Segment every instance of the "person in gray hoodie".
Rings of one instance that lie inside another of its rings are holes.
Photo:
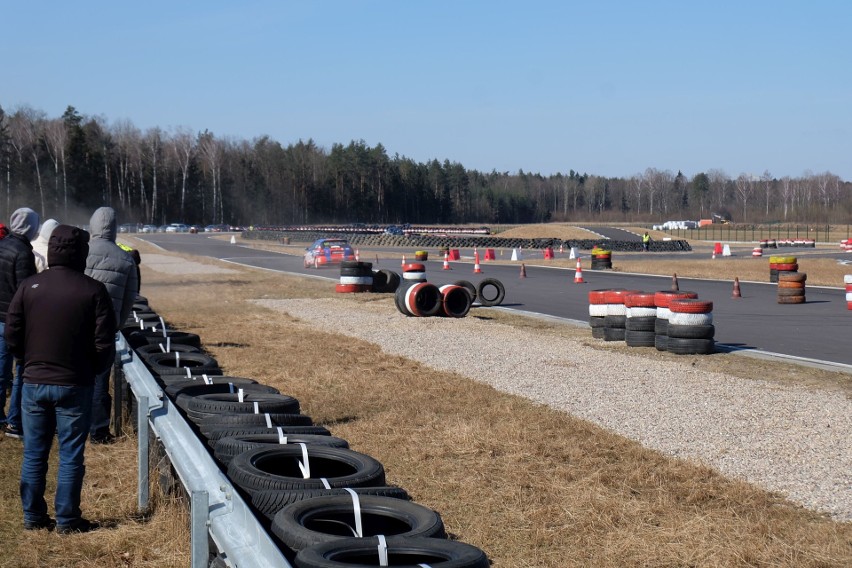
[[[33,251],[30,242],[37,234],[39,223],[39,215],[30,208],[19,208],[11,214],[9,235],[0,240],[0,422],[4,422],[3,429],[6,437],[22,439],[21,402],[22,376],[20,363],[15,365],[16,371],[13,379],[12,369],[13,365],[13,357],[8,351],[5,341],[2,337],[9,305],[22,281],[36,273]],[[9,413],[5,416],[6,389],[10,381],[12,386],[9,401]]]
[[[49,219],[43,222],[36,238],[32,243],[33,251],[37,272],[41,272],[48,268],[48,263],[47,258],[48,254],[48,245],[51,234],[59,222],[54,219]]]
[[[101,207],[96,210],[91,217],[89,226],[91,237],[86,263],[85,274],[104,284],[110,296],[119,328],[129,316],[138,290],[138,283],[135,263],[131,256],[116,244],[117,223],[115,210],[109,207]],[[91,443],[110,443],[114,439],[110,432],[110,417],[112,401],[109,391],[110,368],[95,377],[90,433]]]

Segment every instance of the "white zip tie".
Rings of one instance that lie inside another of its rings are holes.
[[[166,337],[167,335],[166,325],[162,316],[161,317],[160,315],[159,320],[162,326],[163,336]]]
[[[185,367],[186,373],[188,379],[192,379],[192,376],[191,371],[189,367]]]
[[[161,351],[161,352],[166,353],[167,351],[163,343],[160,343],[158,344]]]
[[[355,536],[359,538],[363,538],[363,530],[360,500],[357,493],[353,489],[345,488],[345,490],[352,496],[353,510],[355,521]]]
[[[170,336],[166,336],[166,352],[170,352]]]
[[[379,565],[384,567],[389,566],[388,560],[387,545],[386,540],[384,535],[377,535],[378,543],[378,547]]]
[[[267,428],[273,428],[273,425],[270,414],[269,413],[265,413]]]
[[[277,429],[279,444],[287,444],[287,437],[284,435],[283,428],[279,426]]]
[[[141,331],[145,329],[144,320],[140,319],[139,322]]]
[[[229,387],[229,393],[232,394],[235,392],[234,389],[234,384],[231,382],[228,383]]]
[[[202,374],[202,378],[205,384],[209,385],[212,384],[212,380],[209,378],[207,374]]]
[[[238,395],[238,401],[239,403],[243,403],[244,401],[244,389],[240,388],[237,393]]]
[[[417,565],[419,566],[417,567],[424,568],[431,568],[431,566],[427,564],[423,563],[421,563]]]
[[[139,320],[136,310],[132,310],[133,317],[135,322],[138,322]]]
[[[324,478],[320,478],[321,483],[322,482],[325,489],[332,489],[327,479],[327,478],[322,477]]]
[[[180,354],[179,352],[175,352],[175,368],[180,367]]]
[[[301,447],[302,453],[302,461],[298,462],[299,467],[303,475],[304,479],[310,479],[310,466],[308,452],[306,443],[297,443]]]
[[[257,401],[253,401],[254,412],[255,414],[259,414],[259,402]]]

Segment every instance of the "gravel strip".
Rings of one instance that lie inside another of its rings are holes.
[[[326,300],[257,300],[257,304],[292,315],[316,327],[375,343],[388,353],[416,360],[436,369],[450,371],[580,417],[671,456],[697,460],[729,475],[784,495],[807,508],[828,513],[837,520],[852,521],[852,402],[841,394],[786,386],[697,370],[686,363],[662,361],[645,356],[602,352],[567,340],[559,350],[533,333],[479,318],[407,318],[384,302],[356,303],[342,299]]]

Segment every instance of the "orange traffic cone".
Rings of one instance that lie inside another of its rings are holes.
[[[526,272],[525,265],[522,263],[520,271],[520,278],[525,278],[527,277]]]
[[[451,268],[449,264],[449,252],[445,252],[443,266],[443,270],[451,270]]]
[[[474,271],[473,271],[475,274],[482,273],[481,266],[480,268],[480,263],[479,254],[477,249],[475,249],[474,254]]]
[[[673,291],[679,291],[679,286],[677,277],[676,273],[674,273],[672,278],[671,289]]]
[[[732,298],[742,298],[741,294],[740,285],[738,278],[739,277],[735,277],[733,288],[733,291]]]
[[[576,270],[575,272],[574,283],[584,283],[583,277],[582,276],[581,261],[578,257],[577,261]]]

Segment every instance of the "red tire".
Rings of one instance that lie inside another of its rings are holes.
[[[424,264],[419,263],[409,263],[402,266],[403,272],[425,272],[426,269]]]
[[[671,312],[680,313],[710,313],[713,309],[713,305],[712,301],[708,301],[695,299],[675,299],[670,302],[669,308]]]
[[[699,294],[689,291],[663,291],[659,291],[654,294],[655,306],[658,307],[668,308],[671,301],[675,299],[697,299]]]
[[[347,293],[370,292],[372,288],[372,285],[347,284],[336,284],[336,292],[341,293]]]
[[[588,293],[589,303],[592,304],[604,304],[608,303],[606,294],[611,290],[608,289],[603,289],[599,290],[593,290]]]
[[[629,294],[624,299],[624,305],[627,307],[645,307],[654,308],[656,307],[655,300],[655,293],[646,293]]]
[[[798,263],[779,263],[774,265],[770,265],[770,269],[774,268],[780,272],[782,271],[795,272],[798,270]]]
[[[607,304],[623,304],[625,296],[632,294],[638,294],[643,292],[639,290],[609,290],[606,294]]]
[[[804,281],[785,281],[780,279],[780,276],[777,286],[781,289],[804,289],[806,285]]]

